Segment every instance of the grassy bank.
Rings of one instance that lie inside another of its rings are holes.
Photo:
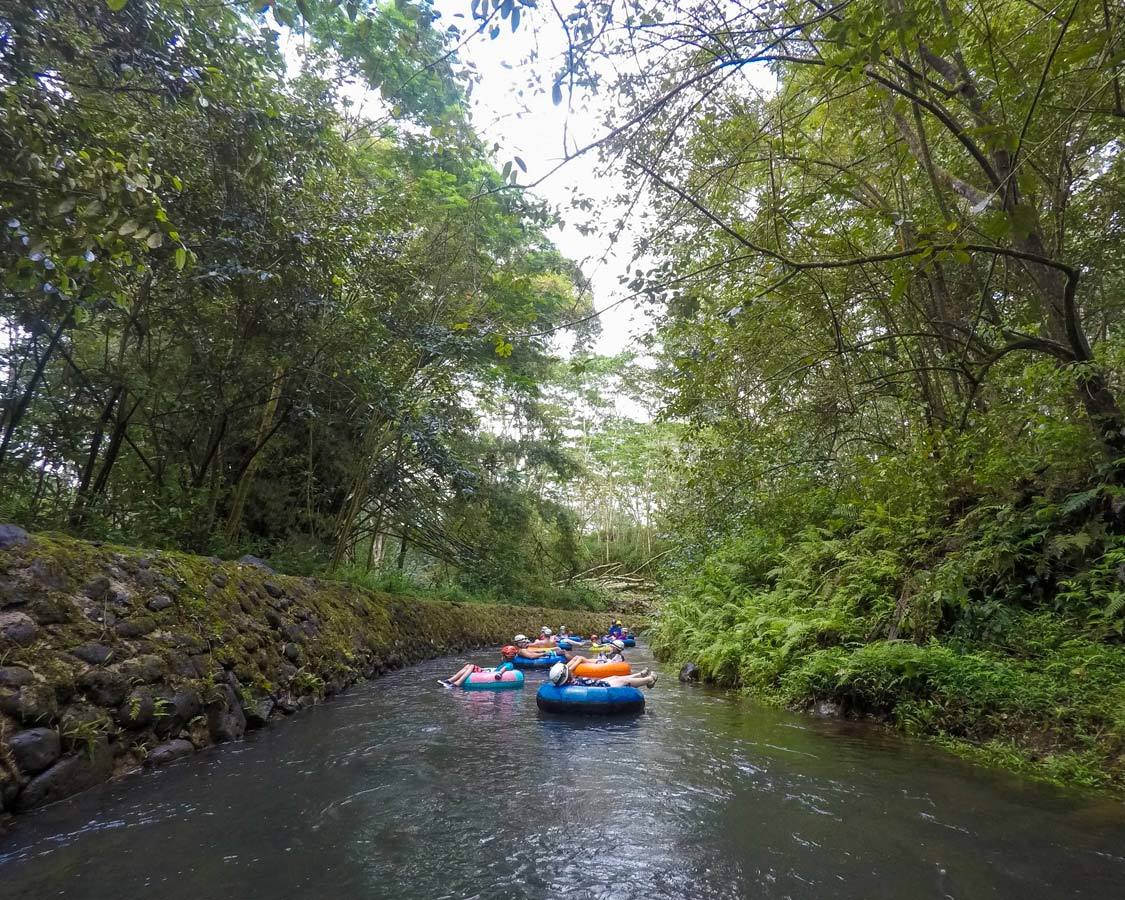
[[[148,552],[51,535],[28,536],[10,531],[0,536],[0,814],[32,808],[67,796],[123,771],[169,760],[213,743],[238,739],[246,732],[340,691],[356,681],[414,661],[508,641],[515,633],[562,622],[586,632],[604,629],[608,614],[512,605],[433,601],[369,590],[350,583],[279,575],[258,561],[234,562],[170,552]]]
[[[874,509],[786,539],[752,528],[708,555],[691,575],[683,577],[663,606],[652,640],[660,655],[678,662],[694,661],[708,680],[743,688],[764,699],[795,708],[822,707],[842,715],[874,718],[913,735],[933,739],[969,757],[1064,784],[1125,791],[1125,644],[1122,640],[1125,539],[1120,534],[1118,490],[1107,487],[1056,497],[1042,496],[955,513],[920,510],[910,518]]]

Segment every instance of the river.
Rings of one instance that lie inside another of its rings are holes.
[[[212,749],[159,771],[122,779],[21,819],[0,845],[0,897],[189,900],[407,898],[819,898],[965,898],[1096,898],[1125,897],[1125,805],[988,771],[878,729],[787,714],[701,685],[681,685],[666,672],[639,718],[618,721],[558,719],[537,712],[534,675],[525,690],[492,695],[445,690],[435,682],[458,662],[439,660],[397,672],[312,708],[245,742]],[[630,655],[635,667],[653,662],[640,648]]]

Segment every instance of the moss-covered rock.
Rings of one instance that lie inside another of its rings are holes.
[[[0,549],[0,608],[9,627],[0,661],[0,714],[9,725],[0,729],[1,807],[20,811],[52,802],[144,762],[148,766],[180,757],[188,748],[241,738],[244,732],[332,695],[358,681],[422,659],[509,641],[518,631],[533,632],[544,622],[568,621],[580,634],[600,630],[608,615],[512,606],[438,602],[372,592],[346,583],[281,576],[257,560],[229,562],[172,552],[145,552],[42,534]],[[59,734],[61,758],[30,780],[13,762],[7,744],[11,734],[30,729],[53,729]]]

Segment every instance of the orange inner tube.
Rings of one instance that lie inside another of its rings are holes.
[[[590,661],[582,663],[575,667],[574,674],[585,677],[601,677],[631,674],[631,665],[626,662],[608,662],[598,663]]]

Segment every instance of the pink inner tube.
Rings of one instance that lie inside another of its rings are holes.
[[[476,672],[469,675],[465,682],[467,684],[491,684],[517,681],[522,679],[522,675],[513,670],[505,670],[497,680],[495,673],[488,670],[480,672]]]

